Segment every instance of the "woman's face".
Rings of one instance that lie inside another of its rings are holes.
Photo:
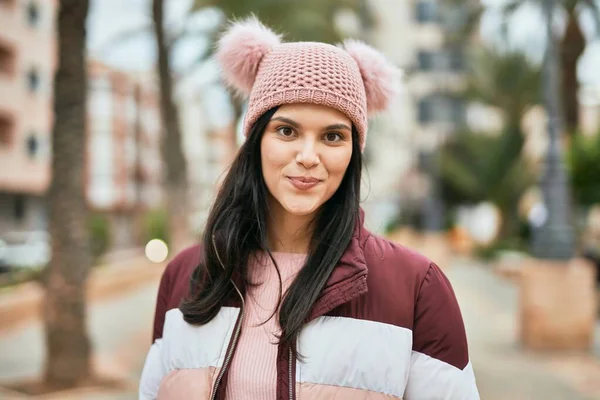
[[[279,205],[290,214],[297,216],[312,215],[334,194],[340,185],[350,162],[353,149],[351,123],[350,119],[341,112],[325,106],[310,104],[292,104],[281,106],[273,116],[265,129],[261,142],[261,159],[263,176],[275,206]]]

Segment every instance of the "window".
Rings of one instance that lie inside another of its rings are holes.
[[[14,199],[13,208],[14,216],[17,221],[21,221],[23,220],[25,216],[26,204],[26,199],[24,195],[18,194],[19,195],[15,195]]]
[[[28,71],[27,76],[27,82],[30,92],[36,92],[38,89],[40,85],[40,78],[39,73],[35,67],[33,67]]]
[[[14,132],[14,122],[12,118],[8,115],[0,114],[0,147],[8,147],[12,144]]]
[[[12,47],[7,44],[0,43],[0,73],[10,75],[14,74],[15,66],[15,53]]]
[[[429,51],[420,51],[418,54],[418,66],[420,70],[427,71],[463,71],[465,67],[463,53],[460,49],[453,49],[451,50],[435,52]]]
[[[438,22],[438,11],[436,2],[433,0],[422,0],[417,3],[416,13],[417,21],[422,23],[433,22]]]
[[[40,147],[40,142],[36,134],[34,133],[30,133],[26,140],[26,147],[27,153],[30,158],[34,158],[38,155]]]
[[[40,20],[40,11],[39,4],[35,1],[30,1],[27,7],[27,19],[30,26],[34,27],[38,25]]]
[[[141,117],[141,121],[144,132],[150,137],[155,138],[160,135],[161,129],[162,129],[160,116],[158,110],[153,108],[140,109]]]
[[[447,95],[439,94],[428,96],[420,101],[418,107],[418,118],[420,123],[444,122],[448,122],[456,124],[461,124],[464,122],[465,114],[465,108],[463,100],[457,97]]]
[[[454,71],[464,71],[466,66],[465,63],[465,59],[463,51],[460,49],[456,49],[452,51],[451,51],[449,55],[450,59],[450,69]]]
[[[89,100],[89,109],[94,117],[104,117],[108,119],[113,119],[113,88],[110,80],[105,76],[100,76],[102,77],[91,78],[88,98]]]
[[[111,132],[101,131],[93,133],[90,141],[88,154],[89,158],[89,177],[88,196],[93,205],[100,208],[104,208],[112,206],[118,196],[114,181],[114,141]]]
[[[427,123],[432,121],[433,120],[433,116],[432,103],[430,99],[426,98],[419,101],[418,106],[418,119],[420,123]]]
[[[135,124],[137,123],[137,119],[138,107],[136,103],[135,93],[134,93],[126,97],[125,104],[125,112],[126,120],[129,125],[133,129],[135,129]]]
[[[433,52],[425,51],[419,51],[418,56],[418,65],[419,69],[426,71],[429,71],[434,69],[435,65],[435,56]]]

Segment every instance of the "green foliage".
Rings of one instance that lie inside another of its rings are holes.
[[[531,107],[541,102],[541,67],[532,63],[522,52],[516,51],[503,52],[488,48],[483,48],[472,54],[471,68],[468,80],[468,88],[465,94],[468,99],[481,102],[500,109],[504,113],[506,126],[513,127],[519,129],[521,118]]]
[[[145,243],[153,239],[160,239],[169,244],[168,216],[165,210],[159,209],[147,211],[143,219],[143,239]]]
[[[600,131],[598,134],[588,137],[578,134],[573,136],[569,147],[568,147],[566,159],[571,181],[573,194],[574,198],[578,205],[586,207],[600,203]]]
[[[440,154],[441,190],[445,203],[450,207],[462,204],[475,204],[486,201],[493,203],[499,208],[503,216],[503,223],[502,236],[518,235],[518,202],[525,191],[534,181],[534,175],[530,171],[526,162],[521,156],[523,141],[523,135],[518,131],[506,131],[498,136],[492,136],[469,132],[459,134],[444,146]]]
[[[485,261],[494,261],[502,251],[510,251],[527,252],[528,246],[529,246],[528,241],[521,237],[513,236],[514,237],[505,238],[495,241],[487,245],[478,246],[474,250],[474,254],[476,257]]]
[[[479,26],[479,22],[483,14],[480,0],[446,0],[445,4],[450,7],[462,7],[469,23],[464,25],[463,38],[476,33]],[[591,16],[594,24],[598,33],[600,33],[600,4],[595,0],[559,0],[555,3],[564,9],[569,14],[584,10]],[[509,18],[523,6],[532,4],[541,7],[546,0],[509,0],[501,3],[501,11],[506,21]]]
[[[459,132],[443,148],[439,158],[442,184],[442,195],[445,201],[450,207],[462,204],[475,204],[486,201],[494,203],[500,210],[503,216],[502,236],[518,235],[518,224],[517,205],[524,192],[534,181],[534,177],[522,155],[524,136],[520,126],[523,115],[533,106],[540,102],[540,84],[541,72],[539,66],[535,65],[521,52],[504,52],[487,48],[483,48],[472,54],[473,60],[469,73],[467,90],[464,94],[467,99],[480,102],[501,110],[504,115],[504,127],[502,131],[493,135],[471,132]]]
[[[520,132],[506,131],[498,136],[492,136],[470,132],[459,133],[443,147],[440,157],[441,166],[442,192],[445,199],[450,205],[465,204],[474,204],[485,201],[491,201],[502,209],[514,204],[532,182],[532,174],[528,172],[527,165],[521,157],[523,138]]]
[[[399,217],[395,217],[391,219],[385,224],[384,231],[384,235],[388,235],[393,232],[401,226],[401,221]]]
[[[35,281],[40,281],[41,279],[43,268],[21,268],[19,269],[9,269],[8,271],[0,273],[0,290],[21,284],[26,282]]]
[[[110,221],[106,215],[99,213],[94,213],[88,217],[88,227],[90,242],[90,248],[93,259],[97,260],[107,251],[111,244],[111,238]]]
[[[195,0],[192,11],[208,7],[220,8],[227,20],[244,18],[254,14],[264,23],[276,31],[285,33],[285,40],[292,41],[321,41],[331,43],[335,43],[341,40],[344,36],[336,29],[334,21],[336,13],[342,9],[354,11],[361,18],[367,18],[368,16],[364,0],[308,0],[304,1],[286,0],[247,0],[243,1],[235,0]]]

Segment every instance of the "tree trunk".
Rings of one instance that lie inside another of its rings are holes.
[[[90,341],[87,334],[86,321],[86,281],[92,264],[87,229],[87,208],[84,196],[83,183],[84,158],[86,151],[86,97],[87,89],[85,45],[86,39],[85,23],[88,10],[88,0],[61,0],[58,15],[58,54],[59,62],[54,84],[54,107],[55,117],[52,139],[52,182],[49,192],[49,229],[52,245],[52,258],[44,273],[45,295],[43,310],[47,356],[45,367],[45,382],[52,387],[72,387],[92,376]]]
[[[240,97],[232,88],[228,88],[229,95],[231,104],[233,108],[233,122],[228,140],[228,145],[231,150],[231,154],[229,156],[229,160],[233,160],[238,147],[237,136],[237,131],[238,125],[243,116],[243,101]]]
[[[585,38],[580,28],[577,14],[572,10],[568,15],[568,20],[566,29],[561,44],[560,53],[562,76],[562,101],[566,134],[571,135],[576,132],[579,125],[579,106],[578,95],[579,85],[577,77],[577,67],[578,61],[585,49]]]
[[[189,202],[188,194],[187,166],[182,147],[182,138],[179,124],[178,111],[172,98],[173,86],[173,80],[170,67],[170,52],[165,34],[164,23],[164,0],[153,0],[153,21],[157,45],[158,61],[158,69],[160,88],[160,106],[164,130],[162,154],[166,169],[166,173],[164,177],[164,185],[169,223],[169,237],[171,249],[176,252],[186,245],[190,239],[190,231],[188,225]]]

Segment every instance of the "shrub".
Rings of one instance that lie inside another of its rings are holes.
[[[93,259],[96,261],[107,251],[111,244],[111,240],[110,221],[106,215],[98,213],[93,213],[88,220],[88,226],[90,242],[90,247]]]
[[[169,244],[168,225],[168,216],[165,210],[159,209],[149,210],[144,216],[142,237],[144,241],[144,244],[153,239],[160,239]]]

